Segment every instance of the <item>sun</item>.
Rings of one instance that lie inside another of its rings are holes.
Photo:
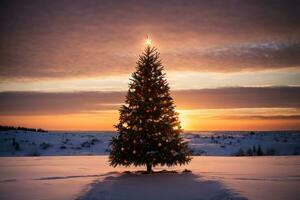
[[[185,116],[184,117],[182,113],[179,113],[179,118],[180,124],[182,128],[182,129],[186,129],[187,128],[187,124]]]

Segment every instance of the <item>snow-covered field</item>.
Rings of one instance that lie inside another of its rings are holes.
[[[300,193],[299,187],[300,185],[300,156],[232,157],[225,157],[195,156],[189,165],[173,168],[168,168],[168,170],[177,170],[178,173],[156,173],[148,175],[146,174],[124,173],[125,169],[132,172],[145,168],[113,168],[108,165],[107,156],[49,156],[45,157],[0,157],[0,200],[18,200],[23,199],[46,200],[60,200],[79,199],[86,200],[90,199],[97,200],[115,199],[146,200],[174,199],[179,200],[202,199],[200,200],[235,199],[266,200],[294,200],[299,199]],[[186,168],[193,172],[181,173]],[[155,168],[156,171],[167,168]]]
[[[78,155],[106,155],[108,154],[107,150],[109,141],[115,133],[113,132],[50,132],[48,133],[38,132],[18,131],[12,130],[10,131],[0,131],[0,156],[35,156]],[[189,146],[193,151],[195,155],[222,156],[243,155],[256,155],[259,147],[260,147],[264,155],[300,155],[300,131],[280,131],[278,132],[198,132],[186,133],[182,136],[189,142]]]

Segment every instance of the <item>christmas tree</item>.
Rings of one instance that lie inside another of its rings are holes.
[[[119,123],[115,126],[119,135],[111,139],[110,146],[110,154],[109,159],[110,165],[115,166],[120,165],[127,166],[132,165],[136,166],[147,165],[147,173],[151,173],[154,166],[159,165],[165,165],[170,166],[180,164],[187,164],[191,159],[190,152],[186,143],[180,135],[183,131],[181,127],[172,97],[170,95],[170,88],[167,82],[161,61],[159,57],[159,53],[155,47],[151,47],[148,40],[148,44],[143,53],[139,57],[136,69],[132,76],[125,102],[119,110],[120,115],[119,119]]]

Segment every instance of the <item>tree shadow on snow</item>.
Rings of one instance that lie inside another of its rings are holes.
[[[171,200],[175,199],[178,200],[244,200],[247,199],[239,196],[232,191],[224,187],[220,182],[208,180],[204,180],[200,177],[192,173],[168,173],[140,174],[123,173],[119,174],[115,173],[114,175],[111,174],[102,180],[98,180],[91,184],[89,189],[76,199],[79,200],[136,200],[160,200],[158,199]]]

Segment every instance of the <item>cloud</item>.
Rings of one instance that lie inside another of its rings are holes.
[[[148,1],[144,0],[136,1],[85,1],[81,0],[69,1],[53,1],[49,0],[20,2],[12,0],[13,1],[1,1],[0,19],[1,23],[0,44],[0,79],[51,79],[77,77],[103,76],[129,73],[134,70],[137,55],[143,47],[142,40],[146,34],[150,34],[162,53],[165,65],[171,70],[222,71],[258,70],[269,68],[299,67],[299,59],[296,55],[299,51],[300,28],[299,23],[299,1],[250,1],[213,1],[209,0],[197,1]],[[271,44],[276,44],[276,51]]]
[[[175,91],[173,94],[178,107],[185,109],[194,109],[196,108],[201,109],[230,108],[270,108],[274,107],[291,108],[299,108],[300,104],[298,100],[300,97],[300,87],[237,87],[233,88],[223,88],[209,89],[189,90]]]
[[[300,71],[292,70],[269,70],[259,72],[255,71],[234,73],[219,73],[185,72],[176,71],[168,72],[167,70],[167,79],[172,90],[212,88],[225,87],[246,87],[269,86],[300,86]],[[130,76],[130,74],[122,76],[113,76],[70,79],[49,80],[39,81],[18,81],[12,82],[6,81],[0,82],[0,92],[9,91],[34,91],[55,92],[90,91],[123,91],[127,90]]]
[[[2,116],[15,115],[48,115],[67,114],[88,113],[92,113],[112,110],[117,111],[120,105],[124,102],[125,92],[70,92],[66,93],[62,92],[58,93],[42,92],[2,92],[0,95],[0,108]],[[178,109],[223,109],[246,108],[300,108],[300,87],[242,87],[238,88],[222,88],[210,89],[188,90],[181,90],[172,92],[176,104]]]
[[[300,120],[300,115],[253,115],[245,116],[233,115],[235,116],[230,115],[226,115],[224,116],[220,116],[215,118],[222,119],[228,119],[233,120],[231,119],[242,120],[240,119],[245,120]]]
[[[120,106],[117,104],[121,103],[124,96],[124,92],[80,92],[58,93],[36,92],[4,92],[0,94],[0,105],[1,115],[43,115],[66,114],[76,114],[94,112],[116,109]]]
[[[289,41],[281,41],[263,42],[239,44],[207,48],[193,48],[186,50],[180,50],[174,51],[166,55],[166,61],[172,66],[179,67],[180,71],[186,69],[196,71],[215,71],[220,72],[247,71],[271,69],[290,68],[299,68],[300,66],[300,45],[300,41],[296,40],[291,40]]]

